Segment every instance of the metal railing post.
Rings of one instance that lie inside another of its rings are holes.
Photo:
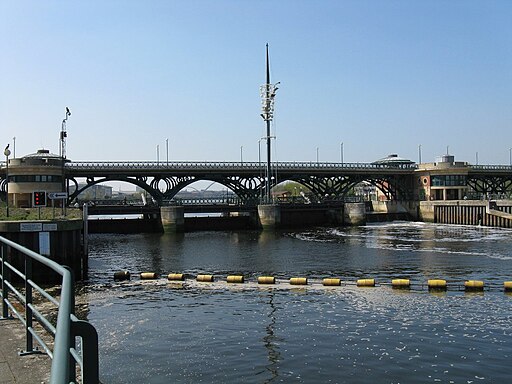
[[[75,313],[75,278],[73,270],[67,266],[62,266],[68,270],[71,277],[70,282],[70,290],[73,294],[71,296],[70,312],[69,315],[71,324],[69,345],[70,349],[68,353],[69,369],[69,382],[76,382],[76,363],[75,359],[71,355],[71,350],[76,348],[76,338],[73,331],[73,326],[72,319]],[[82,382],[86,383],[85,381]]]
[[[72,333],[73,337],[81,337],[82,343],[82,348],[83,368],[82,375],[83,383],[91,384],[95,384],[99,383],[99,370],[98,337],[97,331],[91,324],[86,321],[80,320],[73,316],[71,316],[72,320]]]
[[[20,355],[24,355],[34,353],[33,341],[33,337],[31,331],[33,323],[33,312],[31,307],[33,299],[32,291],[32,287],[30,283],[32,279],[32,259],[24,254],[25,274],[25,315],[26,319],[25,320],[26,346],[26,350],[20,353]]]
[[[8,271],[5,265],[5,259],[7,255],[7,245],[2,245],[0,249],[1,263],[1,273],[2,277],[1,281],[2,299],[2,315],[1,319],[5,319],[9,318],[8,305],[7,307],[8,295],[8,291],[7,286],[5,283],[7,276]]]
[[[58,384],[76,382],[76,375],[77,363],[81,368],[82,383],[89,384],[99,384],[99,374],[98,337],[94,327],[86,321],[79,320],[74,316],[75,297],[73,272],[70,267],[65,267],[12,241],[0,236],[0,256],[2,303],[2,319],[7,317],[12,310],[24,325],[26,332],[26,350],[19,355],[23,355],[43,352],[34,347],[34,338],[43,348],[44,352],[52,358],[50,384]],[[56,272],[62,277],[60,298],[58,301],[33,281],[33,262],[38,262]],[[55,326],[49,319],[45,317],[33,303],[33,289],[58,307],[57,317]],[[26,258],[21,260],[25,267],[24,273],[17,269],[6,260],[7,254],[17,256],[17,252],[13,255],[11,250],[18,252]],[[54,339],[53,350],[32,326],[34,322],[39,322],[43,327]],[[19,292],[9,280],[11,274],[9,270],[25,279],[24,292]],[[24,302],[25,312],[25,319],[7,298],[10,289],[17,298],[20,303]],[[76,350],[76,337],[81,337],[81,350]]]

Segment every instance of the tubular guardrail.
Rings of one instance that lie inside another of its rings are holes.
[[[4,320],[12,318],[9,313],[14,314],[24,326],[26,335],[26,350],[21,355],[37,353],[43,353],[34,346],[34,339],[52,360],[50,384],[76,383],[77,363],[80,367],[81,382],[86,384],[99,382],[98,336],[96,330],[89,322],[77,319],[74,313],[75,300],[74,289],[74,279],[71,270],[10,240],[0,236],[0,250],[2,315],[0,319]],[[32,280],[32,272],[34,261],[49,268],[61,276],[60,301],[51,295]],[[56,325],[42,313],[41,305],[36,304],[44,299],[58,309]],[[19,260],[24,264],[24,272],[17,269],[13,260],[13,250],[17,251],[22,256]],[[44,339],[48,339],[49,334],[53,339],[53,349]],[[33,325],[34,320],[41,326],[42,330],[37,330]],[[80,338],[80,348],[76,348],[76,338]],[[24,281],[21,285],[16,284],[15,279]],[[34,300],[33,292],[37,294],[38,300]],[[15,301],[10,300],[9,295],[14,295]],[[11,254],[10,260],[6,259],[8,254]],[[13,273],[14,279],[10,279]]]
[[[232,170],[238,170],[242,169],[249,170],[260,170],[264,171],[266,165],[262,162],[192,162],[188,161],[184,162],[146,162],[136,161],[128,162],[124,161],[120,162],[113,161],[101,162],[91,162],[78,161],[64,164],[66,169],[75,170],[87,169],[88,170],[107,170],[112,169],[116,170],[129,169],[160,170],[174,170],[178,169],[205,170],[217,169]],[[318,162],[276,162],[272,163],[272,167],[279,170],[286,169],[296,170],[305,169],[309,170],[324,169],[352,169],[376,170],[383,169],[403,169],[410,170],[418,168],[416,164],[389,164],[367,163],[340,163]]]

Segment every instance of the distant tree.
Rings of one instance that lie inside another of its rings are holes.
[[[284,182],[279,184],[273,188],[273,191],[277,193],[286,192],[288,192],[289,195],[294,196],[300,195],[301,191],[305,194],[309,194],[311,193],[310,189],[301,184],[297,182],[291,181],[286,181]]]

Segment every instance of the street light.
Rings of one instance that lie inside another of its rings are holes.
[[[512,166],[512,148],[509,148],[509,161],[511,168]]]
[[[169,141],[167,137],[166,142],[166,155],[167,165],[168,167],[169,159],[169,145],[168,141]]]
[[[344,152],[343,154],[344,150],[344,144],[342,141],[340,144],[340,163],[343,164],[344,162],[344,157],[343,159]]]
[[[157,143],[156,147],[157,161],[157,165],[159,165],[159,146]]]
[[[243,146],[240,146],[240,162],[243,163]]]
[[[419,163],[417,164],[421,164],[422,162],[422,158],[421,154],[422,155],[421,151],[422,149],[422,145],[420,144],[419,143],[418,147]]]
[[[9,164],[9,157],[11,153],[9,149],[9,143],[4,150],[4,154],[6,157],[6,217],[9,217],[9,192],[8,188],[9,184],[9,168],[8,170]]]
[[[319,162],[319,147],[317,147],[316,150],[316,161],[318,165]]]

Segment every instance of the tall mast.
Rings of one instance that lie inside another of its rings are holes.
[[[266,133],[267,155],[266,180],[266,184],[265,197],[268,203],[271,201],[271,177],[272,173],[271,166],[271,123],[273,119],[274,105],[274,100],[277,89],[276,85],[280,83],[272,84],[270,82],[269,48],[267,43],[266,45],[266,84],[260,87],[260,91],[262,99],[262,117],[266,123]]]
[[[267,114],[266,125],[266,133],[267,155],[267,173],[266,194],[267,202],[271,202],[271,189],[270,185],[271,181],[271,136],[270,138],[271,130],[271,119]],[[266,80],[267,104],[271,103],[270,102],[270,78],[269,57],[269,53],[268,42],[266,45]]]

